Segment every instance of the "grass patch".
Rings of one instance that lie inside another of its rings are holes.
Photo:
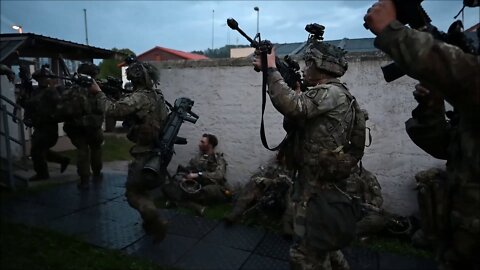
[[[131,158],[129,151],[134,144],[124,137],[117,136],[113,135],[105,135],[105,139],[104,144],[102,147],[102,158],[103,162],[107,162],[121,160],[130,160]],[[66,150],[59,153],[66,156],[71,159],[71,164],[76,164],[76,150]]]
[[[164,269],[150,261],[128,256],[118,251],[97,248],[71,237],[66,236],[53,232],[21,225],[7,223],[2,221],[0,224],[0,269],[69,269],[73,270],[78,269],[128,269],[132,270],[149,269],[155,270]]]

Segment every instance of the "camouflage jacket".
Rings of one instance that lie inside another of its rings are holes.
[[[457,47],[435,40],[430,34],[414,30],[406,27],[397,21],[393,21],[375,40],[375,46],[386,52],[410,76],[421,81],[427,88],[440,94],[451,104],[458,113],[458,123],[455,128],[445,129],[449,127],[440,121],[444,129],[443,133],[448,137],[442,140],[448,145],[440,145],[448,151],[448,170],[452,180],[458,184],[470,182],[480,182],[480,56],[467,54]],[[438,121],[443,115],[430,117],[431,121]],[[423,119],[427,124],[428,116]],[[438,132],[431,128],[432,132]],[[427,111],[423,111],[426,116]]]
[[[107,99],[104,93],[100,93],[102,98],[106,103],[106,115],[112,117],[126,121],[129,120],[131,125],[127,137],[136,144],[131,150],[131,154],[147,152],[154,148],[154,143],[156,138],[162,130],[168,117],[168,111],[162,94],[160,90],[139,89],[135,91],[130,95],[124,97],[117,101],[113,102]]]
[[[74,84],[73,86],[62,91],[62,100],[58,107],[59,112],[63,114],[62,118],[66,117],[64,127],[66,131],[80,127],[81,128],[89,128],[100,129],[103,123],[105,110],[105,103],[100,95],[90,93],[86,88]]]
[[[347,158],[348,155],[344,155],[342,150],[349,142],[348,134],[353,124],[353,113],[350,105],[353,98],[346,88],[340,85],[339,79],[333,79],[324,84],[309,88],[305,93],[297,93],[288,87],[278,71],[268,73],[268,89],[271,100],[275,108],[287,118],[289,122],[296,122],[296,130],[292,139],[295,153],[286,159],[295,159],[296,163],[294,169],[299,171],[299,178],[305,179],[311,187],[327,182],[336,181],[331,173],[327,176],[327,171],[333,171],[347,163],[347,177],[351,169],[351,163],[355,164],[357,161],[353,157]],[[334,169],[319,166],[324,160],[324,153],[331,154],[342,153],[342,159],[330,158],[336,164],[330,164]]]
[[[28,108],[28,115],[24,116],[31,119],[34,128],[38,128],[45,125],[57,125],[58,121],[56,107],[60,100],[59,90],[55,87],[50,87],[48,88],[36,88],[33,92],[31,97],[27,101],[26,107]]]
[[[226,181],[225,177],[226,171],[227,163],[222,153],[215,153],[211,155],[205,154],[201,154],[193,158],[189,162],[189,169],[198,172],[202,172],[202,184],[213,184],[224,185]]]

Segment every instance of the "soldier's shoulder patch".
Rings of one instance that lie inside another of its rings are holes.
[[[308,91],[304,94],[308,97],[312,99],[316,98],[315,97],[318,93],[318,89],[313,89]]]

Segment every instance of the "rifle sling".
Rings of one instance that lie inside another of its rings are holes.
[[[275,151],[279,150],[286,140],[288,133],[284,138],[276,147],[270,148],[268,145],[265,134],[264,121],[264,115],[266,104],[266,90],[268,74],[267,59],[267,55],[266,51],[261,53],[262,73],[262,113],[261,120],[260,135],[263,146],[267,149],[271,151]]]

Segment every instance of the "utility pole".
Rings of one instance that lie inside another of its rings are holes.
[[[254,7],[254,9],[257,13],[257,33],[259,33],[259,7],[255,6],[257,7]]]
[[[86,9],[83,9],[84,13],[84,23],[85,29],[86,41],[86,45],[89,45],[88,39],[88,35],[87,20],[87,16]]]
[[[214,46],[214,10],[212,10],[212,45],[211,47],[213,52]]]

